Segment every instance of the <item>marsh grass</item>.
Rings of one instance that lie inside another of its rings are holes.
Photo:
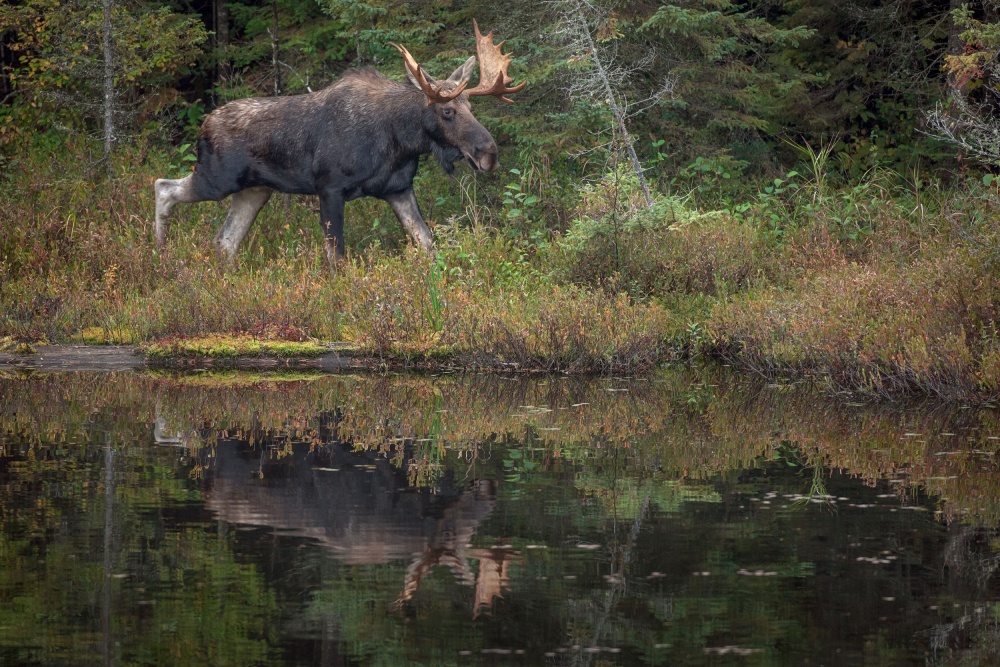
[[[435,258],[371,233],[382,225],[364,223],[392,213],[381,202],[364,202],[349,210],[348,261],[332,274],[325,260],[312,199],[278,196],[265,208],[232,266],[220,261],[211,249],[214,232],[225,216],[225,207],[211,202],[176,208],[165,251],[154,249],[151,234],[153,173],[164,173],[156,164],[137,169],[119,169],[120,178],[112,182],[58,177],[56,169],[39,167],[16,192],[5,186],[2,213],[24,223],[0,228],[0,333],[18,341],[138,343],[149,356],[206,356],[307,355],[304,347],[275,348],[275,341],[349,341],[361,354],[401,360],[447,360],[449,364],[578,372],[647,368],[663,358],[667,333],[658,329],[668,318],[657,305],[633,305],[621,296],[556,284],[532,266],[524,247],[484,226],[440,225]]]
[[[351,286],[352,296],[347,305],[344,333],[363,352],[373,356],[417,360],[448,358],[452,364],[467,367],[528,371],[595,372],[645,370],[668,358],[669,314],[656,304],[636,304],[625,294],[614,295],[540,281],[533,285],[518,258],[505,257],[492,247],[451,266],[457,271],[447,271],[449,250],[443,249],[437,260],[412,248],[401,255],[369,256],[367,262],[354,262],[337,277]],[[453,231],[449,234],[451,253],[468,246],[477,233]]]
[[[660,196],[651,209],[636,205],[628,182],[610,177],[582,188],[563,228],[533,238],[528,219],[504,227],[483,192],[459,202],[463,214],[449,217],[443,199],[467,197],[468,182],[427,179],[421,202],[436,235],[433,257],[410,248],[387,206],[377,201],[354,202],[348,213],[348,261],[332,275],[323,253],[314,199],[276,195],[264,210],[232,266],[219,260],[211,249],[213,235],[225,216],[226,206],[210,203],[179,207],[164,252],[152,246],[152,181],[170,170],[137,145],[123,152],[117,181],[92,180],[74,168],[27,152],[15,186],[9,177],[0,186],[0,337],[14,344],[79,340],[95,343],[176,342],[217,335],[260,341],[341,341],[376,359],[502,370],[623,373],[643,370],[676,357],[713,356],[766,377],[821,377],[834,387],[884,396],[916,392],[973,403],[1000,396],[1000,236],[993,221],[1000,215],[1000,194],[993,184],[973,179],[948,187],[873,168],[856,183],[837,183],[823,160],[761,188],[741,202],[724,201],[708,212],[695,210],[689,198]]]
[[[884,397],[916,392],[969,402],[994,401],[1000,389],[997,324],[1000,313],[1000,256],[996,249],[1000,240],[992,222],[998,207],[997,191],[972,184],[956,191],[923,193],[902,180],[894,186],[880,174],[877,199],[852,208],[865,214],[847,225],[834,213],[843,212],[845,193],[827,196],[834,208],[817,208],[788,232],[788,241],[775,249],[776,269],[766,285],[714,303],[707,323],[717,356],[767,377],[821,376],[835,387]],[[859,238],[845,230],[865,230]]]

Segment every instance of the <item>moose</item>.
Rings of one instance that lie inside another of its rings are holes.
[[[432,249],[432,235],[421,215],[412,187],[420,156],[431,153],[449,174],[463,156],[474,171],[489,172],[498,167],[498,148],[492,136],[472,114],[469,97],[490,95],[511,103],[507,95],[521,91],[527,82],[514,86],[507,72],[511,59],[493,39],[493,32],[483,36],[474,20],[477,53],[443,81],[432,79],[404,47],[392,43],[402,56],[411,85],[396,82],[371,69],[350,70],[325,89],[313,93],[273,98],[248,98],[230,102],[210,113],[203,123],[197,143],[197,160],[192,173],[180,179],[155,180],[155,237],[158,247],[165,248],[170,212],[177,202],[219,201],[232,194],[230,210],[214,241],[218,251],[231,261],[255,219],[273,192],[319,195],[320,216],[329,262],[333,265],[344,256],[344,206],[347,201],[366,196],[385,200],[419,248]],[[480,77],[477,87],[466,89],[478,59]]]

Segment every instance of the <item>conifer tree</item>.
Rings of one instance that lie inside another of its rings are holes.
[[[160,88],[174,84],[176,76],[194,63],[207,37],[207,32],[199,17],[176,14],[165,6],[133,5],[117,0],[103,0],[98,4],[80,0],[27,0],[17,5],[0,5],[0,32],[9,35],[8,48],[18,56],[7,72],[12,86],[21,98],[28,100],[58,128],[100,136],[105,159],[144,101]]]

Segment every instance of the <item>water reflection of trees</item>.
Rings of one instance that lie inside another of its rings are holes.
[[[312,578],[324,584],[290,624],[333,642],[393,631],[400,613],[413,620],[409,632],[435,634],[434,622],[453,613],[433,595],[450,586],[465,587],[468,618],[501,593],[505,612],[542,608],[528,574],[538,566],[527,546],[567,545],[583,536],[595,543],[592,564],[576,570],[602,584],[589,588],[562,581],[549,589],[562,592],[569,619],[533,618],[540,629],[572,630],[569,644],[673,644],[698,656],[728,622],[716,605],[729,598],[699,589],[691,571],[735,572],[745,569],[777,572],[785,585],[765,596],[749,579],[734,574],[725,580],[754,604],[739,612],[759,629],[760,651],[784,642],[803,652],[829,638],[815,627],[790,627],[788,607],[803,595],[795,585],[823,555],[767,543],[770,534],[807,528],[805,510],[771,519],[739,508],[743,492],[768,475],[802,494],[817,480],[839,484],[849,477],[928,505],[927,493],[947,529],[945,549],[935,556],[924,518],[900,568],[933,566],[945,573],[940,601],[986,599],[996,582],[998,501],[994,413],[898,406],[860,406],[814,398],[803,390],[730,384],[725,377],[678,372],[643,381],[511,380],[493,377],[301,377],[283,381],[245,377],[77,375],[0,380],[0,450],[23,484],[52,484],[53,472],[65,484],[62,504],[40,493],[0,497],[0,507],[28,534],[81,520],[99,535],[108,513],[86,514],[82,506],[106,507],[108,483],[77,476],[81,466],[107,471],[106,434],[112,432],[120,459],[150,461],[114,484],[122,513],[111,520],[128,562],[95,560],[92,576],[96,583],[141,561],[147,572],[173,572],[168,561],[214,559],[218,566],[198,573],[196,582],[219,591],[239,580],[245,595],[225,604],[254,606],[252,641],[243,643],[245,656],[264,650],[268,614],[284,602],[265,599],[284,590],[269,579]],[[343,472],[345,456],[356,469],[369,464],[396,505],[396,514],[358,510],[373,530],[348,536],[324,510],[364,494],[347,484],[342,498],[315,479]],[[902,632],[930,632],[928,642],[942,656],[995,656],[998,632],[993,614],[967,605],[931,629],[904,627]],[[155,536],[136,514],[167,499],[241,528],[213,541],[183,521]],[[369,569],[364,585],[381,607],[364,606],[354,572],[302,557],[290,544],[303,539],[344,550],[342,563]],[[313,491],[312,513],[292,513],[275,480],[282,474],[307,475]],[[235,557],[249,528],[276,544],[269,566],[248,567]],[[836,614],[834,582],[819,577],[811,600],[831,604],[811,612],[833,633],[848,624]],[[895,587],[908,581],[874,572],[869,598],[919,596]],[[151,617],[163,619],[199,598],[185,586],[179,596],[162,598]],[[525,513],[535,506],[517,500],[536,495],[564,520],[542,527]],[[50,537],[45,547],[52,559],[67,558],[89,538],[84,530],[62,543]],[[709,527],[672,511],[691,504],[705,507],[716,516]],[[659,555],[673,534],[699,535],[699,545]],[[112,605],[136,605],[142,595],[127,591],[112,577]],[[437,657],[490,643],[459,634]],[[769,462],[790,452],[800,473],[778,477]],[[183,536],[183,553],[140,546],[163,543],[171,529]],[[38,572],[27,580],[52,597],[51,584]],[[664,576],[656,579],[629,566],[638,559]],[[740,551],[726,545],[737,533],[753,547]],[[198,641],[191,638],[188,655],[206,657]],[[850,631],[879,619],[874,612],[850,626]],[[507,508],[502,519],[489,510],[498,502]],[[382,556],[390,547],[403,549],[395,556]]]
[[[1000,493],[995,456],[1000,440],[997,412],[905,406],[861,406],[817,397],[801,389],[755,387],[727,382],[726,376],[678,371],[641,381],[607,380],[595,382],[556,377],[530,381],[484,375],[431,377],[367,376],[299,377],[286,381],[236,375],[223,376],[61,374],[24,379],[0,378],[0,432],[29,446],[58,443],[100,446],[99,434],[113,428],[124,441],[145,441],[152,426],[161,441],[171,440],[195,453],[228,436],[251,442],[305,442],[318,446],[335,441],[382,454],[399,465],[405,452],[411,484],[432,484],[446,454],[470,461],[487,454],[500,441],[511,438],[542,451],[535,463],[550,464],[555,460],[588,458],[624,445],[643,467],[677,478],[702,479],[767,460],[782,443],[797,447],[807,465],[839,469],[867,480],[894,479],[901,494],[916,486],[941,497],[940,513],[948,521],[964,516],[995,525],[1000,519]],[[272,445],[270,455],[281,456],[285,448]]]

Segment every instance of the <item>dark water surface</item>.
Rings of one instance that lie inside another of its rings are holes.
[[[801,387],[753,387],[721,372],[671,371],[645,381],[514,380],[491,377],[413,377],[96,374],[0,375],[0,665],[1000,665],[1000,481],[996,456],[1000,435],[997,411],[861,405],[820,398]]]

